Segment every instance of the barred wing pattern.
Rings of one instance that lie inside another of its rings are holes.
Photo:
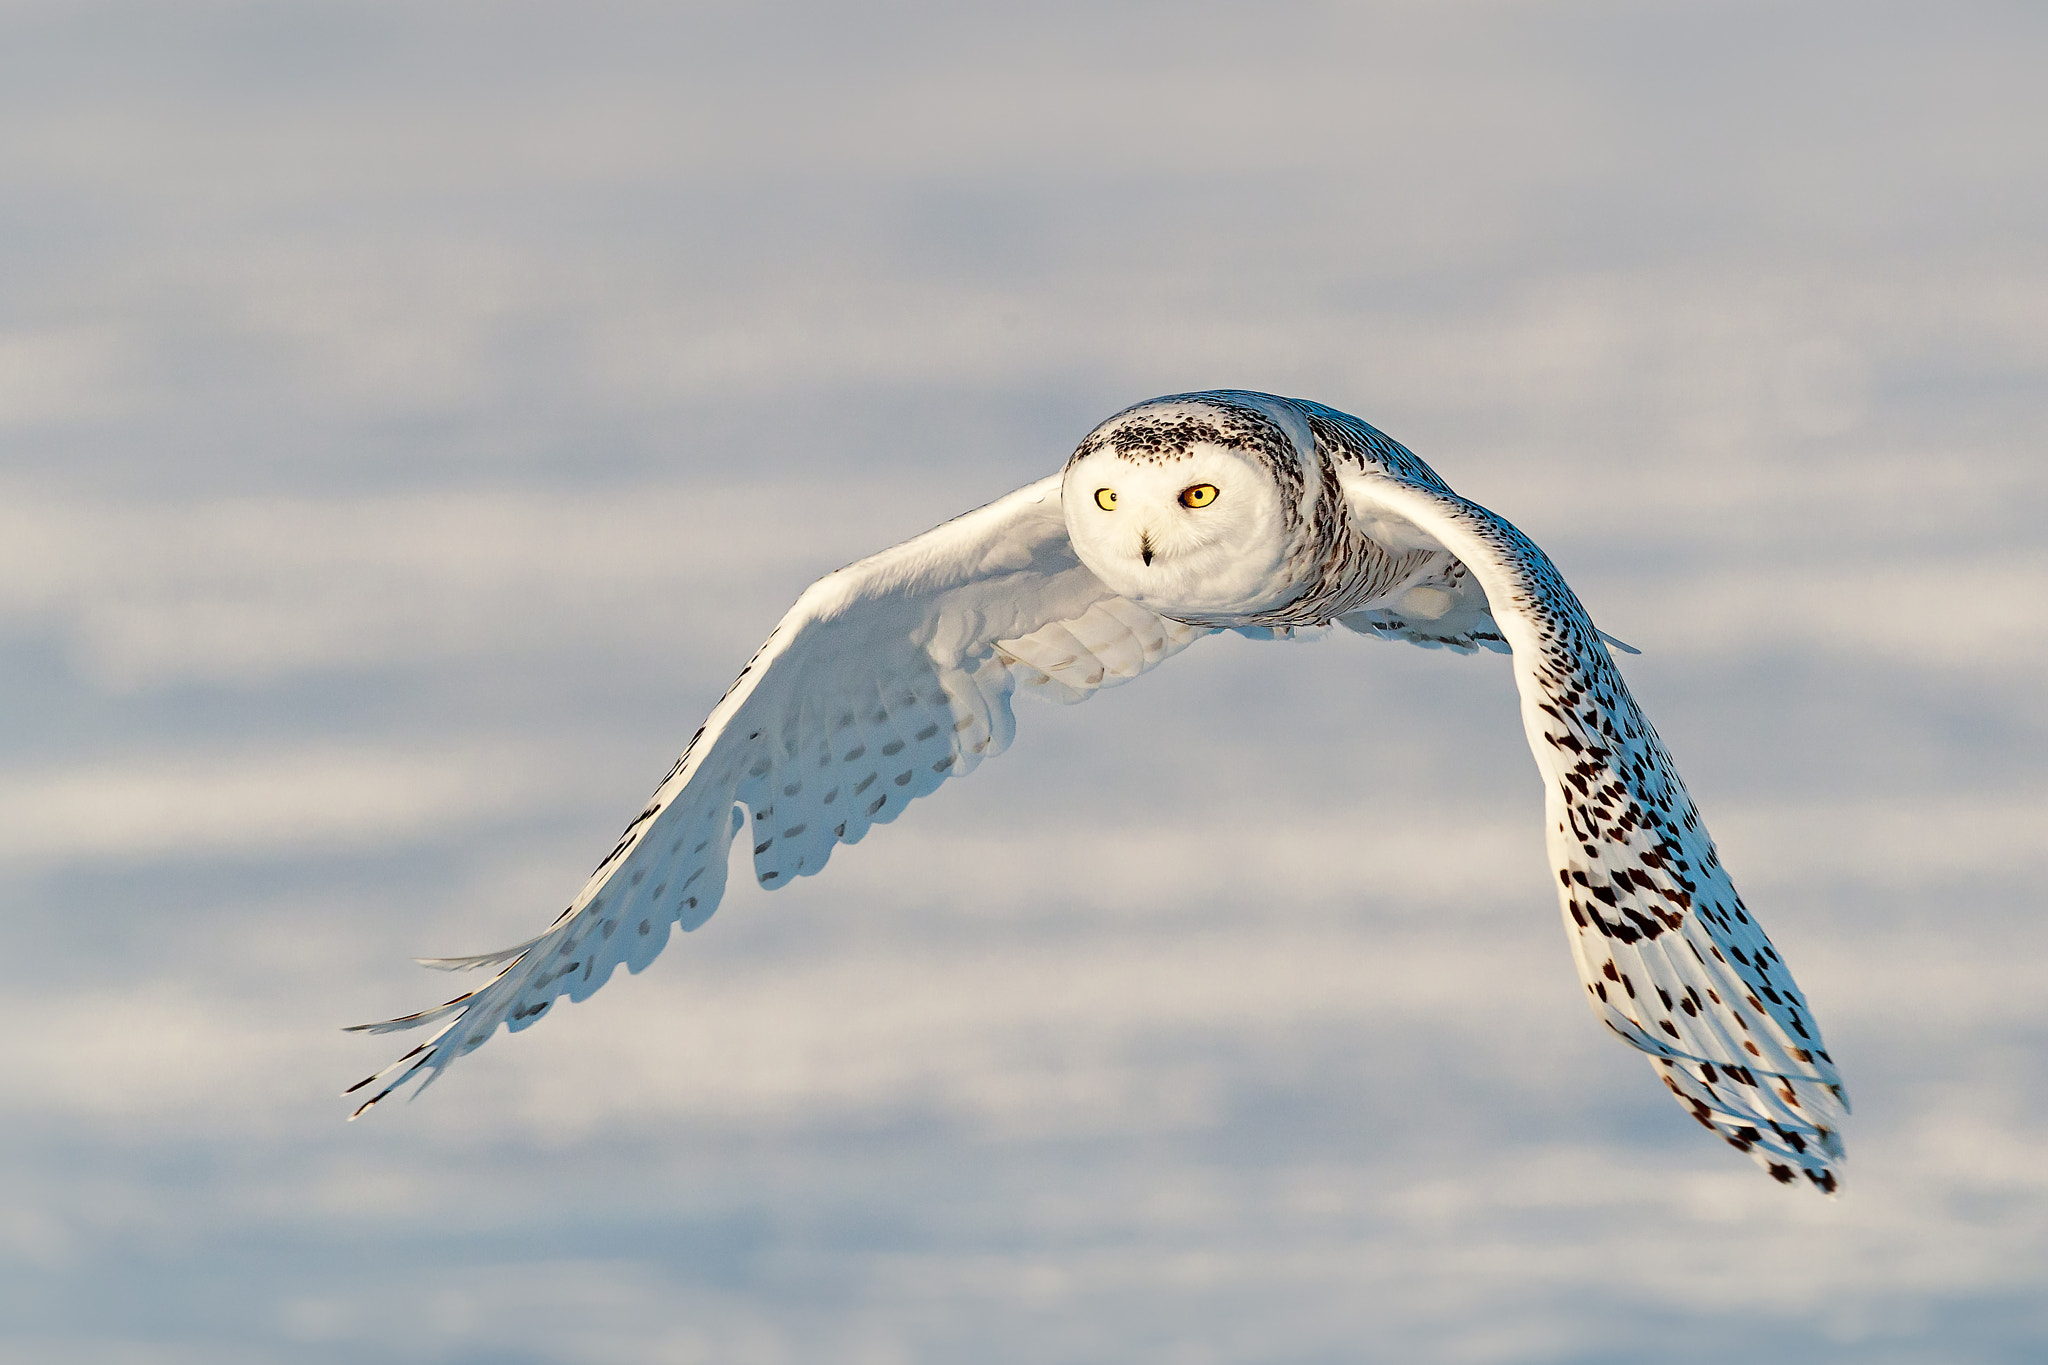
[[[377,1034],[438,1025],[427,1041],[349,1091],[378,1088],[350,1117],[358,1117],[413,1076],[425,1085],[504,1025],[514,1032],[534,1024],[563,994],[578,1002],[600,988],[621,963],[637,974],[662,950],[674,924],[693,930],[713,914],[724,891],[731,840],[745,828],[759,882],[770,889],[823,869],[837,843],[854,843],[921,796],[1007,747],[1014,729],[1010,698],[1018,688],[1069,703],[1135,677],[1211,631],[1166,619],[1109,592],[1070,549],[1055,474],[923,535],[829,575],[805,592],[719,703],[649,802],[554,925],[538,937],[496,953],[423,962],[447,970],[499,968],[490,983],[438,1007],[356,1029]]]
[[[1837,1191],[1843,1150],[1838,1133],[1848,1100],[1804,998],[1777,952],[1738,896],[1666,750],[1637,706],[1581,604],[1543,552],[1507,521],[1445,490],[1356,470],[1342,476],[1356,515],[1378,535],[1442,544],[1472,571],[1512,652],[1527,736],[1546,785],[1546,835],[1572,950],[1593,1011],[1615,1033],[1642,1051],[1676,1098],[1697,1120],[1787,1184],[1802,1174],[1825,1194]]]

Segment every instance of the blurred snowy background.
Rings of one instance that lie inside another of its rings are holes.
[[[871,4],[23,2],[0,6],[0,882],[14,983],[0,994],[0,1359],[63,1365],[376,1361],[521,1365],[1023,1362],[2021,1362],[2048,1353],[2048,940],[2040,872],[2048,797],[2048,10],[2020,3]],[[1550,548],[1603,625],[1646,651],[1626,664],[1747,893],[1812,997],[1857,1102],[1844,1199],[1782,1189],[1697,1129],[1581,1005],[1553,901],[1507,664],[1364,642],[1202,645],[1144,682],[1069,711],[1022,703],[1015,749],[773,899],[748,884],[648,972],[471,1057],[424,1099],[346,1126],[339,1090],[399,1050],[337,1030],[451,994],[405,959],[511,943],[552,919],[783,608],[813,576],[1050,472],[1095,421],[1152,394],[1225,384],[1315,397],[1376,422]]]

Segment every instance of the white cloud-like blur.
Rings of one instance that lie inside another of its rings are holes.
[[[2011,1361],[2048,1348],[2048,945],[2037,873],[2047,801],[2048,179],[2048,22],[2022,6],[1480,0],[1452,5],[140,4],[0,5],[0,840],[14,979],[0,998],[0,1360],[81,1362],[1254,1362]],[[1810,994],[1857,1104],[1841,1201],[1781,1190],[1699,1132],[1580,1007],[1540,851],[1539,799],[1506,666],[1346,638],[1295,646],[1209,641],[1143,681],[1067,711],[1023,704],[1014,750],[772,898],[746,884],[647,971],[467,1059],[423,1099],[345,1126],[336,1091],[410,1044],[337,1032],[461,990],[404,959],[495,949],[544,928],[792,597],[816,575],[1043,475],[1102,416],[1154,393],[1259,387],[1323,400],[1379,424],[1550,549],[1604,627],[1646,651],[1624,667],[1690,780],[1734,874]]]

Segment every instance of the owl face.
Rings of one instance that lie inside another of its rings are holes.
[[[1080,560],[1115,593],[1168,616],[1205,619],[1248,614],[1288,599],[1296,591],[1285,571],[1292,543],[1279,488],[1258,453],[1225,440],[1199,438],[1186,441],[1085,443],[1065,471],[1061,500],[1070,538]]]

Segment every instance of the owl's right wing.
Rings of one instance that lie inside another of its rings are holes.
[[[1512,652],[1526,733],[1546,786],[1546,834],[1567,932],[1589,1005],[1609,1029],[1647,1055],[1666,1086],[1694,1117],[1786,1183],[1803,1173],[1823,1193],[1836,1191],[1843,1151],[1838,1129],[1848,1103],[1817,1023],[1789,970],[1735,889],[1665,747],[1635,702],[1592,620],[1546,555],[1508,521],[1444,488],[1353,469],[1341,475],[1358,529],[1383,544],[1455,555]]]
[[[1018,688],[1066,703],[1135,677],[1212,631],[1169,620],[1110,592],[1076,557],[1068,541],[1057,474],[897,546],[828,575],[806,590],[712,712],[649,802],[553,926],[534,939],[496,953],[426,962],[445,969],[498,968],[489,984],[432,1009],[356,1029],[377,1033],[439,1025],[427,1041],[350,1091],[382,1084],[353,1118],[417,1074],[425,1084],[504,1025],[515,1032],[534,1023],[562,994],[579,1001],[598,989],[621,963],[638,973],[659,953],[675,923],[692,930],[711,916],[723,893],[731,840],[746,828],[759,883],[771,889],[822,870],[836,844],[858,842],[873,824],[891,821],[912,801],[1006,747],[1014,731],[1010,697]]]

